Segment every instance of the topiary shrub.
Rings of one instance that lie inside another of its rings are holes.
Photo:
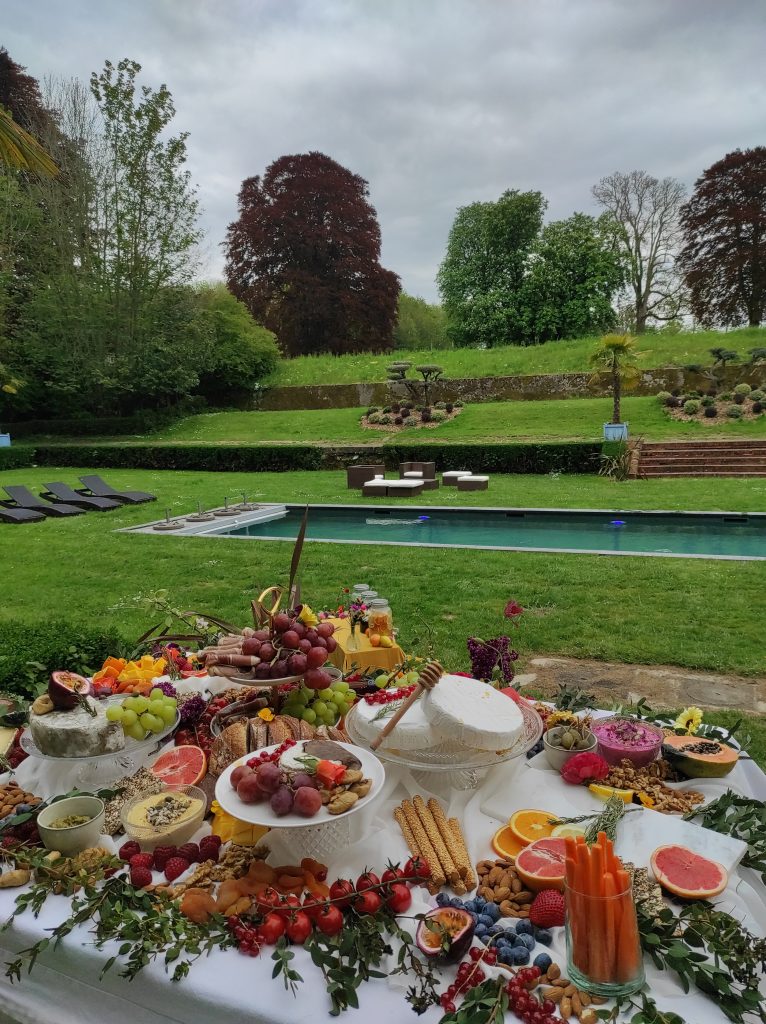
[[[397,426],[402,426],[403,422],[403,418],[399,415],[395,417],[393,422]]]
[[[386,406],[384,407],[383,407],[382,411],[384,414],[388,414],[392,412],[391,406]]]
[[[445,411],[449,414],[450,414],[454,411],[454,407],[453,403],[447,402],[449,403],[445,403]]]
[[[734,419],[738,419],[742,417],[743,413],[742,408],[738,405],[731,405],[726,411],[726,415],[730,418]]]
[[[680,399],[672,394],[666,401],[666,408],[676,408],[680,407],[681,403]]]
[[[432,421],[432,414],[430,410],[424,409],[421,413],[421,422],[426,423]]]
[[[764,404],[759,400],[753,402],[751,410],[754,415],[760,415],[764,409]]]
[[[446,403],[442,401],[441,401],[434,403],[433,408],[440,410],[444,410],[446,407]]]
[[[379,421],[380,425],[390,425],[392,421],[392,417],[389,415],[384,413],[380,417]]]
[[[430,406],[424,406],[420,409],[421,413],[428,413],[430,414],[432,410]]]
[[[701,405],[705,408],[715,405],[715,398],[706,396],[701,401]]]
[[[683,403],[683,410],[686,415],[692,416],[698,414],[700,407],[700,401],[696,399],[689,399]]]
[[[400,413],[401,409],[401,404],[397,402],[391,404],[391,411],[396,414]]]
[[[687,399],[697,399],[701,398],[701,393],[697,390],[690,390],[687,395]]]
[[[723,392],[718,395],[719,399],[723,401],[729,401],[733,398],[731,392]]]
[[[436,422],[442,422],[447,419],[447,415],[445,411],[437,408],[432,411],[431,415],[431,419]]]
[[[704,416],[707,418],[715,418],[718,412],[717,407],[713,404],[704,407]]]
[[[681,393],[679,389],[673,389],[671,392],[672,396],[677,397],[679,397]]]
[[[758,388],[752,390],[748,396],[752,402],[762,402],[765,396],[764,391]]]
[[[368,424],[380,424],[381,420],[381,414],[377,412],[368,415]]]
[[[667,403],[667,399],[671,397],[671,393],[668,391],[661,391],[657,393],[656,397],[659,402],[664,405]]]
[[[379,407],[375,406],[373,406],[369,408],[368,407],[367,414],[369,416],[378,412],[379,412]]]
[[[417,418],[413,416],[407,416],[404,420],[404,426],[409,427],[413,427],[417,426],[418,422]]]
[[[464,406],[464,402],[461,400],[456,400],[454,404],[455,408],[461,408]]]
[[[733,390],[735,395],[741,395],[746,396],[750,394],[752,390],[752,386],[747,383],[741,383],[736,385]]]
[[[741,406],[744,403],[746,396],[744,393],[739,392],[735,392],[733,396],[734,402]]]
[[[713,398],[716,397],[717,393],[717,389],[713,387],[711,387],[706,391],[706,395]]]

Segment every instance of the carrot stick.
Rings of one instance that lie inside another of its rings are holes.
[[[604,941],[603,945],[604,961],[604,982],[614,982],[616,975],[616,958],[618,933],[616,924],[617,918],[616,913],[617,909],[616,888],[614,876],[608,872],[604,877]]]
[[[573,959],[577,966],[584,974],[588,975],[589,953],[587,936],[591,923],[588,919],[588,902],[587,897],[590,891],[590,849],[583,843],[577,843],[576,850],[575,889],[578,894],[577,901],[577,917],[581,923],[578,932],[579,941],[574,944]]]
[[[605,981],[607,972],[606,958],[604,948],[607,941],[606,924],[604,917],[604,902],[602,898],[604,887],[604,847],[595,843],[589,850],[589,893],[591,897],[589,908],[588,947],[589,976],[595,981]]]
[[[616,966],[617,980],[621,982],[627,981],[635,977],[638,969],[640,955],[637,921],[628,872],[621,870],[616,873],[615,880],[618,893],[625,894],[620,896],[621,914],[616,953]]]

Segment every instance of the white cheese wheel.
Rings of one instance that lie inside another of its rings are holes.
[[[87,702],[96,712],[95,717],[90,715],[81,705],[66,711],[54,711],[44,715],[30,714],[30,730],[35,743],[40,752],[48,756],[66,758],[89,757],[122,750],[126,744],[121,723],[108,721],[103,704],[88,697]]]
[[[503,751],[511,747],[522,730],[523,718],[514,701],[485,683],[461,676],[444,675],[433,689],[427,692],[421,700],[423,715],[435,730],[461,746],[486,751]]]
[[[410,707],[381,745],[381,749],[406,751],[430,748],[442,742],[444,738],[439,730],[434,728],[424,715],[421,698]],[[362,737],[369,742],[375,740],[400,706],[399,701],[388,704],[373,704],[361,699],[354,708],[355,725]]]

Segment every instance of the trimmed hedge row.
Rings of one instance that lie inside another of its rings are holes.
[[[436,444],[387,445],[378,447],[286,445],[234,446],[188,445],[50,445],[37,447],[35,460],[38,465],[117,468],[168,469],[207,471],[282,472],[341,468],[354,462],[383,460],[389,468],[395,468],[401,461],[435,461],[438,470],[465,467],[477,472],[496,473],[542,474],[550,472],[591,473],[598,470],[601,443],[573,442],[572,443]]]
[[[30,446],[12,446],[0,448],[0,470],[5,470],[17,468],[24,468],[32,465],[35,455],[35,449]]]
[[[156,410],[146,410],[127,416],[44,419],[33,419],[15,422],[3,422],[2,429],[17,438],[48,436],[70,438],[102,436],[118,436],[150,433],[169,425],[182,418],[209,409],[203,398],[193,397],[174,407]]]

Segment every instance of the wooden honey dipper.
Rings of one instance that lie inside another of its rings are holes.
[[[436,661],[431,661],[420,671],[418,683],[412,693],[387,723],[379,735],[370,744],[371,750],[376,750],[394,729],[397,724],[424,691],[431,690],[437,684],[444,672],[442,665]]]

